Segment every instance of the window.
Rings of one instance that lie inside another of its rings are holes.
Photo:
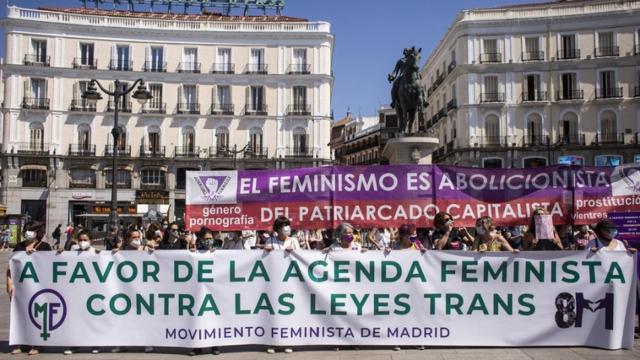
[[[540,74],[530,74],[525,76],[524,83],[524,91],[522,97],[523,101],[536,101],[545,100],[543,95],[540,89]]]
[[[29,62],[31,63],[48,64],[47,49],[47,45],[46,40],[41,40],[31,39],[31,47],[32,53]]]
[[[249,107],[250,111],[255,112],[260,112],[265,111],[264,96],[264,88],[261,86],[250,86],[250,92],[248,102]]]
[[[184,152],[189,153],[191,154],[195,152],[195,133],[194,128],[189,126],[190,127],[184,127],[182,130],[182,143]]]
[[[145,69],[146,71],[157,72],[162,72],[166,71],[166,68],[164,58],[164,47],[148,47],[147,49]]]
[[[216,135],[215,133],[216,141],[216,145],[218,150],[225,150],[225,151],[229,149],[229,132],[227,128],[225,127],[220,127],[216,129]]]
[[[483,39],[483,53],[481,58],[481,62],[501,62],[501,55],[498,51],[497,39]]]
[[[119,188],[131,188],[131,172],[123,169],[119,169],[116,174],[116,186]],[[112,172],[110,168],[109,170],[105,171],[105,182],[107,187],[112,187]]]
[[[600,71],[600,88],[595,97],[602,98],[612,98],[621,96],[621,95],[617,86],[616,80],[615,71],[612,70],[608,71]]]
[[[75,188],[95,188],[96,184],[96,174],[94,170],[88,169],[72,169],[70,175],[70,187]]]
[[[494,102],[501,101],[501,97],[498,91],[498,76],[485,76],[484,79],[484,92],[481,101],[488,102]]]
[[[226,85],[218,85],[217,88],[217,104],[219,105],[219,109],[224,110],[228,110],[228,109],[232,103],[231,96],[231,90],[230,86]]]
[[[20,171],[22,178],[22,186],[27,187],[47,187],[47,171],[38,169],[26,169]]]
[[[558,164],[563,165],[567,165],[584,166],[585,164],[584,159],[585,158],[581,156],[569,155],[563,155],[558,157]]]
[[[126,149],[127,143],[127,139],[126,128],[125,128],[121,126],[120,125],[116,143],[118,151],[123,151]],[[108,138],[112,139],[112,136]]]
[[[501,158],[485,158],[483,159],[482,160],[482,167],[485,168],[492,168],[499,169],[503,168],[503,159]]]
[[[252,153],[257,154],[262,154],[263,152],[262,147],[263,149],[263,134],[262,129],[258,128],[252,128],[250,131],[249,149]]]
[[[561,87],[559,98],[563,100],[578,99],[582,98],[581,94],[578,90],[577,79],[577,73],[563,73],[561,76],[562,89]]]
[[[564,144],[581,144],[579,133],[578,135],[578,118],[576,113],[572,112],[566,112],[563,116],[562,120],[560,124],[559,133],[561,137],[561,142]]]
[[[44,129],[42,123],[38,122],[35,122],[30,124],[29,150],[44,151]]]
[[[595,166],[599,167],[610,166],[619,166],[621,165],[623,161],[622,156],[616,155],[599,155],[595,157]]]
[[[264,63],[264,49],[251,49],[250,56],[249,71],[247,72],[254,73],[262,73],[266,72],[266,67]]]
[[[298,155],[302,155],[307,154],[308,150],[308,136],[303,128],[297,128],[294,130],[293,137],[294,144],[293,148],[294,154]]]
[[[293,100],[294,112],[299,113],[308,113],[307,107],[307,88],[303,86],[293,86]]]
[[[560,52],[558,56],[561,59],[573,59],[581,57],[578,48],[577,50],[576,41],[576,34],[570,34],[568,35],[561,35],[561,48]]]
[[[91,67],[95,66],[94,49],[94,44],[92,43],[81,43],[80,46],[80,65],[85,66]]]
[[[90,134],[91,134],[90,126],[86,124],[81,124],[78,128],[78,146],[79,150],[86,151],[90,150],[91,148]]]
[[[44,79],[31,79],[31,97],[34,99],[43,99],[47,97],[46,90],[46,83]]]
[[[543,53],[540,50],[539,45],[540,41],[539,37],[528,37],[524,39],[525,41],[525,51],[523,54],[523,61],[542,60],[544,59]]]
[[[142,185],[160,186],[164,186],[165,180],[165,174],[163,170],[157,169],[143,169],[141,172],[141,181]]]
[[[112,54],[112,64],[111,68],[114,70],[127,71],[131,70],[131,64],[130,60],[129,51],[130,50],[128,45],[116,45],[114,48],[115,54]]]
[[[618,47],[616,46],[615,39],[615,34],[612,32],[599,32],[597,38],[598,42],[598,46],[596,49],[595,57],[617,56],[619,55],[618,51]]]
[[[601,114],[600,123],[600,137],[599,139],[601,142],[610,143],[616,142],[618,138],[617,129],[617,118],[615,113],[611,110],[607,110]]]
[[[200,71],[200,65],[198,61],[198,55],[197,48],[185,48],[183,55],[183,62],[181,66],[181,71],[194,73]]]
[[[161,140],[160,135],[160,129],[156,126],[154,126],[149,128],[148,133],[148,140],[149,138],[148,147],[148,151],[153,153],[157,153],[160,152],[161,148],[160,141]]]
[[[537,145],[546,144],[543,140],[542,123],[542,117],[538,114],[534,113],[527,116],[527,145]]]
[[[189,171],[198,171],[201,169],[195,168],[179,168],[177,169],[176,178],[176,188],[179,189],[185,189],[186,187],[186,172]]]
[[[499,120],[498,116],[492,114],[485,117],[485,135],[484,144],[489,145],[496,145],[500,144],[501,137],[500,134],[500,127]]]
[[[153,98],[147,103],[148,109],[159,110],[163,110],[164,105],[163,102],[163,84],[149,84],[149,90]]]
[[[198,93],[198,89],[196,85],[183,85],[178,91],[178,100],[179,104],[178,113],[194,113],[199,112]]]
[[[225,73],[232,73],[233,71],[231,60],[231,48],[218,48],[217,53],[216,63],[214,68],[214,72]]]
[[[290,72],[300,74],[310,72],[307,64],[307,49],[294,49],[293,51],[292,68]]]
[[[542,167],[546,166],[547,162],[547,159],[542,157],[529,157],[523,159],[523,167],[526,168],[535,168]]]

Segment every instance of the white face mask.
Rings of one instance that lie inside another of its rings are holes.
[[[24,236],[26,241],[31,241],[35,239],[35,232],[33,231],[26,231]]]
[[[481,236],[485,234],[485,229],[483,227],[479,226],[477,227],[476,228],[476,233]]]
[[[291,227],[287,225],[287,226],[282,227],[281,232],[283,235],[288,236],[291,234]]]
[[[80,250],[80,246],[76,244],[75,244],[73,245],[72,245],[70,249],[72,250],[70,251],[76,251]]]
[[[139,247],[141,245],[141,241],[137,239],[135,240],[133,240],[130,242],[131,246],[135,247]]]
[[[88,241],[80,241],[79,243],[79,247],[81,250],[85,250],[89,248],[90,246],[90,242]]]

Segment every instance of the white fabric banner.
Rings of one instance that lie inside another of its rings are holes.
[[[9,260],[16,291],[11,306],[10,344],[51,346],[141,346],[200,347],[248,344],[291,345],[386,345],[465,346],[591,346],[611,349],[632,348],[636,291],[636,258],[624,252],[572,252],[488,253],[393,251],[387,255],[381,252],[332,252],[328,254],[309,251],[229,251],[194,253],[179,251],[100,253],[17,253]]]

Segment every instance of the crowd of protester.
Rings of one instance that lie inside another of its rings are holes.
[[[322,251],[326,253],[334,251],[382,251],[415,250],[423,252],[438,250],[473,251],[482,252],[508,251],[513,252],[543,250],[547,251],[558,250],[622,251],[635,252],[626,242],[617,238],[618,232],[616,225],[608,219],[603,219],[593,226],[583,225],[573,228],[569,226],[554,226],[550,238],[540,238],[540,232],[536,231],[537,217],[548,215],[543,208],[536,210],[527,226],[495,226],[490,216],[477,219],[475,228],[469,229],[457,225],[453,217],[447,213],[437,213],[433,221],[434,228],[418,228],[412,224],[405,224],[397,228],[377,228],[361,229],[344,222],[334,229],[292,229],[290,220],[285,217],[276,219],[271,229],[258,231],[214,231],[204,228],[192,234],[178,223],[160,222],[143,225],[131,225],[123,229],[112,228],[100,245],[110,252],[129,251],[181,250],[192,251],[243,250],[259,249],[265,251],[283,250],[292,251],[301,249]],[[46,242],[43,224],[26,224],[23,230],[23,240],[15,246],[14,251],[24,251],[31,253],[38,251],[82,251],[99,253],[91,233],[80,226],[75,227],[69,223],[64,230],[60,224],[51,236],[53,244]],[[30,355],[38,354],[40,349],[33,347],[16,347],[12,353],[17,354],[27,350]],[[7,270],[7,294],[12,298],[14,288],[9,270]],[[115,353],[128,350],[119,346],[109,350]],[[192,349],[190,355],[202,354],[203,349]],[[73,354],[77,349],[64,349],[64,354]],[[64,231],[67,240],[62,245],[60,239]],[[144,352],[154,352],[153,347],[145,347]],[[267,353],[276,353],[276,348],[269,347]],[[212,348],[210,353],[219,354],[219,348]],[[286,353],[292,352],[291,347],[281,349]],[[91,353],[99,353],[99,348],[92,348]],[[4,229],[0,229],[0,235],[4,235]]]

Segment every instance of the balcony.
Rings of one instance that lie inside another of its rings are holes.
[[[97,69],[97,59],[88,58],[76,57],[74,59],[72,64],[74,69],[93,69],[93,70]]]
[[[50,65],[50,56],[41,55],[27,54],[26,54],[24,58],[24,65],[31,66],[44,66],[49,67]]]
[[[257,63],[259,64],[249,64],[247,65],[245,73],[250,74],[262,74],[266,75],[268,73],[268,69],[267,64],[263,64]]]
[[[294,104],[292,105],[288,105],[287,108],[287,115],[298,115],[300,116],[311,115],[311,106],[307,104]]]
[[[235,72],[235,64],[227,63],[214,63],[212,67],[211,73],[214,74],[234,74]]]
[[[309,74],[311,73],[310,68],[310,64],[290,64],[287,70],[287,74]]]
[[[199,62],[180,62],[177,71],[179,73],[200,73],[201,71],[201,63]]]
[[[595,96],[596,99],[605,99],[618,98],[622,98],[622,87],[617,87],[615,88],[601,88],[596,91]]]
[[[174,157],[179,158],[199,158],[200,152],[200,147],[196,146],[176,146],[175,148]]]
[[[596,134],[594,141],[596,145],[620,145],[624,144],[624,133],[602,133],[600,134]]]
[[[450,62],[447,69],[448,73],[451,73],[456,67],[456,61],[454,60]]]
[[[480,55],[479,63],[480,62],[481,64],[486,63],[501,63],[502,61],[502,54],[500,53],[484,53]]]
[[[109,70],[118,71],[132,71],[133,67],[133,61],[129,60],[129,61],[115,59],[111,59],[109,65]]]
[[[228,147],[223,147],[225,146],[219,147],[212,147],[214,146],[210,147],[209,148],[208,154],[210,158],[233,158],[234,156],[230,151]]]
[[[50,108],[50,99],[48,98],[39,98],[25,97],[23,98],[22,107],[24,109],[28,109],[49,110]]]
[[[285,157],[290,158],[313,158],[313,149],[311,149],[307,147],[296,147],[292,148],[285,148]]]
[[[244,114],[247,115],[259,115],[266,116],[268,113],[268,108],[266,104],[258,104],[256,105],[249,105],[245,106],[245,109]]]
[[[151,158],[164,158],[165,156],[165,146],[149,147],[143,145],[141,146],[140,147],[140,157]]]
[[[131,156],[131,146],[129,145],[122,145],[124,146],[119,146],[117,150],[118,152],[118,156],[122,156],[129,157]],[[104,156],[113,156],[113,145],[105,145]]]
[[[586,145],[585,134],[572,133],[570,134],[559,134],[558,137],[556,144],[558,145],[573,146],[584,146]]]
[[[477,141],[473,143],[473,147],[489,148],[498,147],[503,147],[508,144],[508,140],[507,136],[484,136],[478,138]]]
[[[451,99],[447,104],[447,111],[449,111],[457,109],[457,101],[454,97],[454,99]]]
[[[166,72],[167,70],[167,62],[153,61],[145,61],[143,70],[146,72]]]
[[[446,152],[449,153],[453,151],[454,149],[454,141],[451,141],[446,144]]]
[[[178,103],[176,113],[179,114],[183,114],[200,115],[200,104],[198,103]]]
[[[264,147],[252,147],[251,144],[243,154],[244,159],[267,159],[268,157],[268,148]]]
[[[69,146],[68,155],[71,156],[95,156],[96,154],[96,145],[90,144],[89,145],[83,144],[70,144]]]
[[[234,115],[234,104],[225,104],[215,103],[211,105],[210,110],[210,114],[215,115]]]
[[[127,113],[131,113],[132,111],[132,102],[128,101],[124,102],[120,101],[118,104],[118,111],[120,112]],[[113,112],[115,108],[115,103],[113,100],[109,100],[108,102],[106,111],[109,112]]]
[[[33,141],[31,142],[25,142],[17,143],[17,147],[14,147],[18,154],[33,155],[49,155],[49,144],[47,143]]]
[[[523,62],[536,61],[544,61],[544,52],[542,51],[529,51],[527,52],[523,52],[522,55],[522,60]]]
[[[619,56],[619,47],[617,46],[611,46],[607,47],[596,47],[594,51],[595,57],[615,57]]]
[[[141,113],[146,114],[166,114],[166,103],[162,102],[155,101],[151,101],[144,105],[141,110]]]
[[[581,59],[580,49],[573,49],[569,48],[567,49],[562,49],[558,51],[557,58],[560,60]]]
[[[533,102],[548,101],[547,91],[541,91],[535,90],[537,91],[533,91],[523,92],[521,96],[521,101],[524,102]]]
[[[526,136],[523,139],[523,146],[527,147],[528,146],[547,146],[551,144],[549,136],[544,136],[540,134],[532,135],[531,134]]]
[[[70,107],[70,111],[87,112],[96,112],[96,105],[89,105],[87,101],[83,99],[72,99]]]
[[[584,98],[584,94],[583,90],[559,90],[556,95],[557,102],[558,101],[579,100],[583,100]]]
[[[495,93],[491,92],[493,93],[481,93],[480,96],[480,102],[483,103],[501,103],[505,101],[504,94],[505,93]]]

